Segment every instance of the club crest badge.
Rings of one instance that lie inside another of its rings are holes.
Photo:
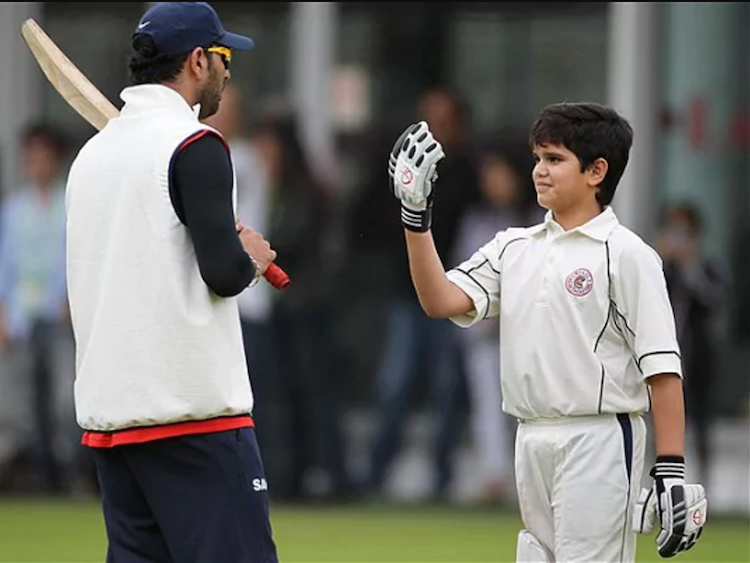
[[[570,294],[576,297],[583,297],[590,293],[593,288],[593,277],[590,271],[584,268],[580,268],[575,270],[566,277],[565,282],[565,287]]]

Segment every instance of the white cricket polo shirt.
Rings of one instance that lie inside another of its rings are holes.
[[[501,232],[466,261],[448,272],[448,278],[473,300],[475,309],[468,315],[451,318],[453,322],[463,328],[499,314],[500,331],[501,377],[504,411],[521,419],[549,418],[607,413],[646,412],[649,408],[649,394],[644,379],[658,373],[674,373],[683,376],[672,308],[668,295],[660,256],[638,236],[620,223],[612,209],[608,208],[586,224],[567,232],[547,213],[544,223],[528,228],[512,228]]]

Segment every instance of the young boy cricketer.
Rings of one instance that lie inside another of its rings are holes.
[[[661,557],[670,557],[695,545],[705,523],[707,503],[703,486],[685,484],[684,413],[681,360],[660,258],[642,239],[620,223],[610,205],[628,160],[633,133],[627,121],[611,109],[594,103],[563,103],[545,107],[531,127],[530,143],[536,164],[532,174],[539,204],[548,210],[544,222],[533,227],[504,229],[457,267],[445,272],[431,237],[432,186],[443,151],[423,121],[408,128],[395,143],[389,164],[392,191],[400,201],[412,280],[424,311],[431,317],[446,318],[464,328],[491,317],[499,317],[503,409],[519,421],[516,440],[516,469],[518,496],[525,529],[518,535],[517,562],[634,562],[636,537],[632,532],[650,533],[658,521],[657,549]],[[645,455],[646,428],[642,415],[650,410],[653,418],[657,459],[650,473],[654,486],[638,495]]]

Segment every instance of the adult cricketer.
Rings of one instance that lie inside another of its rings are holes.
[[[633,136],[629,123],[612,109],[593,103],[562,103],[544,108],[531,128],[530,143],[536,164],[532,174],[539,204],[548,210],[544,222],[533,227],[504,229],[454,269],[445,273],[430,234],[434,176],[444,152],[424,122],[410,126],[395,143],[389,165],[392,192],[400,199],[412,280],[423,308],[431,317],[448,318],[463,328],[492,317],[499,317],[503,410],[519,419],[516,441],[516,475],[521,514],[525,527],[518,537],[517,561],[618,562],[635,561],[636,531],[649,533],[658,521],[657,545],[660,556],[670,557],[693,546],[704,527],[707,503],[703,486],[685,484],[684,413],[680,353],[675,334],[675,324],[659,256],[643,240],[620,223],[610,205],[627,164]],[[651,409],[658,457],[651,472],[653,487],[638,497],[645,454],[646,430],[642,415]]]
[[[269,517],[267,485],[252,422],[253,398],[245,360],[236,296],[260,277],[277,255],[262,236],[235,219],[234,173],[230,152],[221,134],[199,121],[217,111],[229,73],[233,51],[252,49],[253,40],[225,31],[214,9],[204,2],[170,2],[153,5],[139,20],[132,39],[133,52],[129,65],[132,85],[122,90],[122,112],[84,145],[72,163],[67,184],[67,270],[72,321],[77,345],[75,399],[78,423],[84,430],[83,443],[92,449],[102,493],[109,562],[274,563],[277,558]]]

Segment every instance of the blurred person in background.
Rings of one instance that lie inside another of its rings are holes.
[[[513,459],[515,419],[503,412],[500,380],[499,323],[485,320],[460,333],[459,338],[463,350],[469,395],[473,445],[479,460],[479,475],[476,494],[469,502],[479,504],[505,502],[514,492]],[[461,222],[455,252],[454,263],[459,263],[462,257],[471,255],[475,250],[498,233],[511,227],[527,227],[539,222],[544,210],[537,204],[531,176],[534,162],[525,137],[503,132],[495,136],[482,147],[479,162],[481,199],[469,208]]]
[[[692,427],[698,459],[698,480],[710,485],[710,469],[713,456],[711,440],[713,381],[718,355],[717,351],[716,318],[727,292],[726,281],[717,265],[705,255],[702,247],[704,230],[703,218],[698,208],[690,202],[677,202],[667,206],[662,215],[656,246],[663,260],[667,285],[674,311],[685,376],[686,414],[688,422]]]
[[[411,284],[400,221],[397,213],[389,213],[395,204],[381,188],[387,180],[381,158],[363,187],[364,192],[350,214],[350,240],[356,241],[354,248],[379,249],[382,254],[384,284],[389,284],[386,307],[386,327],[381,360],[376,372],[376,418],[367,474],[364,481],[365,490],[376,494],[382,491],[395,456],[399,449],[410,411],[416,400],[416,385],[421,376],[427,377],[435,423],[432,449],[434,478],[429,493],[434,501],[446,498],[452,479],[452,455],[461,426],[458,421],[461,393],[464,389],[463,372],[457,330],[448,321],[431,319],[424,315]],[[460,222],[466,211],[479,197],[476,163],[471,141],[469,108],[458,94],[447,87],[436,86],[426,90],[418,100],[415,114],[428,122],[436,137],[447,149],[437,182],[441,194],[446,193],[445,199],[435,202],[435,244],[441,256],[447,261],[453,256]]]
[[[7,424],[18,429],[16,437],[24,447],[29,442],[33,467],[41,480],[40,487],[43,492],[56,494],[68,491],[77,477],[82,477],[83,463],[77,456],[79,433],[75,421],[73,398],[74,362],[72,333],[70,329],[65,272],[65,203],[64,180],[67,143],[62,130],[44,123],[35,123],[27,127],[22,135],[22,167],[26,182],[8,195],[0,212],[0,345],[5,356],[2,374],[5,416],[13,416]],[[33,424],[30,434],[24,429],[27,422]]]
[[[301,142],[296,116],[288,107],[279,106],[263,115],[252,128],[251,140],[264,165],[269,192],[268,237],[279,254],[279,262],[294,282],[286,291],[275,296],[272,315],[273,335],[284,437],[280,440],[286,449],[288,475],[275,485],[275,494],[287,501],[320,500],[339,500],[349,495],[349,480],[341,424],[340,376],[332,359],[332,313],[333,289],[332,271],[326,267],[326,226],[332,215],[328,189],[314,174]]]
[[[248,369],[253,385],[253,392],[257,400],[253,411],[259,445],[262,452],[268,481],[273,483],[280,470],[278,464],[278,425],[275,360],[271,318],[274,288],[262,280],[252,291],[244,291],[238,295],[239,311]],[[270,198],[266,168],[256,147],[251,141],[246,128],[248,121],[244,108],[242,93],[236,86],[228,85],[225,89],[217,112],[203,121],[221,132],[230,147],[232,161],[235,169],[237,197],[237,216],[241,222],[259,232],[267,232]]]

